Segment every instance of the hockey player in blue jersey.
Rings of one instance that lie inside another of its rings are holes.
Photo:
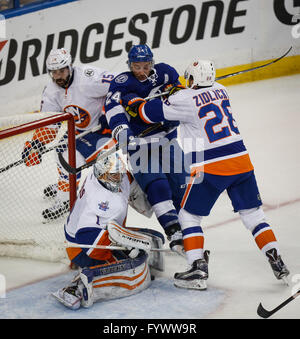
[[[130,71],[119,74],[111,83],[105,105],[106,117],[114,138],[121,144],[128,142],[128,155],[133,174],[142,189],[146,194],[156,216],[170,241],[170,248],[176,251],[182,251],[182,235],[177,213],[183,192],[184,182],[178,182],[174,170],[175,163],[182,160],[174,160],[175,156],[182,153],[177,141],[177,122],[167,122],[159,125],[152,132],[144,133],[149,128],[149,124],[132,118],[123,107],[134,100],[134,96],[145,98],[164,91],[169,87],[180,86],[179,75],[174,68],[164,63],[154,64],[152,50],[146,45],[134,45],[128,53],[128,64]],[[143,139],[144,144],[136,146],[130,149],[133,139],[143,133],[147,134]],[[139,158],[140,153],[147,154],[147,160]],[[171,143],[173,147],[170,153],[163,151],[170,148]],[[170,165],[166,171],[163,167],[163,163]]]

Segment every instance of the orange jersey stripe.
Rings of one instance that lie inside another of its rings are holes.
[[[112,252],[110,249],[99,249],[95,248],[90,252],[89,257],[98,260],[106,260],[110,261],[113,257]],[[108,235],[108,231],[105,231],[104,233],[99,240],[97,244],[97,245],[104,246],[108,246],[112,243],[111,242]]]
[[[248,172],[254,170],[254,168],[252,164],[248,153],[244,155],[240,156],[223,160],[217,161],[199,166],[198,168],[198,172],[199,170],[209,174],[226,176],[235,175]]]
[[[143,112],[142,110],[144,105],[146,104],[144,103],[140,105],[139,110],[139,115],[142,120],[147,124],[148,124],[152,123],[144,117]]]
[[[78,254],[80,254],[82,250],[81,248],[67,247],[66,250],[68,256],[71,262]]]
[[[186,189],[180,205],[181,205],[181,208],[184,208],[184,206],[190,191],[191,190],[195,175],[192,174],[192,175]]]

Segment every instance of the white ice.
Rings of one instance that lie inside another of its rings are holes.
[[[173,254],[165,256],[166,268],[146,291],[134,296],[117,300],[94,304],[91,309],[81,309],[76,312],[67,309],[50,296],[50,293],[64,286],[74,274],[66,265],[12,258],[0,258],[0,276],[2,284],[6,284],[6,292],[0,297],[0,318],[108,318],[112,319],[133,318],[155,319],[172,318],[208,319],[229,318],[238,319],[242,318],[253,319],[259,318],[256,311],[260,301],[268,311],[277,306],[300,288],[300,182],[299,178],[300,164],[300,128],[299,95],[300,75],[291,76],[237,85],[228,87],[233,113],[250,154],[254,167],[267,218],[273,229],[278,241],[282,256],[290,271],[289,287],[275,278],[266,259],[259,251],[250,232],[244,228],[237,215],[233,213],[229,198],[224,193],[217,202],[210,216],[205,218],[202,225],[205,233],[205,247],[211,251],[207,291],[194,291],[175,288],[171,283],[174,272],[187,268],[184,259]],[[148,219],[130,210],[127,225],[160,229],[155,217]],[[271,317],[300,319],[300,298],[297,298]]]

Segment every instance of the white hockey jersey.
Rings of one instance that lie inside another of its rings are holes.
[[[130,191],[130,183],[127,175],[124,176],[121,186],[121,191],[117,193],[112,192],[102,186],[92,172],[87,177],[78,195],[77,199],[65,225],[65,233],[66,239],[70,242],[78,243],[78,241],[85,244],[96,245],[109,245],[107,228],[105,227],[109,221],[114,220],[120,225],[124,225],[126,220],[128,208],[128,202]],[[92,257],[93,253],[91,252],[97,253],[97,250],[92,248],[85,252],[88,255]],[[78,251],[67,250],[70,258],[72,261],[72,256]]]
[[[214,85],[208,88],[196,89],[184,89],[171,96],[162,104],[158,102],[150,101],[143,108],[140,114],[142,119],[150,123],[161,121],[170,121],[176,120],[180,121],[180,140],[185,154],[190,154],[193,167],[210,174],[219,175],[235,175],[253,170],[253,166],[235,121],[233,117],[228,95],[225,86],[214,82]]]
[[[114,77],[114,74],[98,68],[90,66],[78,67],[80,66],[74,66],[71,83],[67,89],[62,88],[52,81],[45,88],[43,92],[41,104],[41,112],[67,112],[72,113],[75,117],[75,121],[76,129],[82,131],[90,129],[98,124],[99,117],[103,114],[103,109],[104,103],[111,81]]]

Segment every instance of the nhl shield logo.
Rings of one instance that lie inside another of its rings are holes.
[[[105,211],[109,209],[108,204],[109,204],[108,201],[106,201],[104,202],[98,203],[98,205],[99,209]]]

